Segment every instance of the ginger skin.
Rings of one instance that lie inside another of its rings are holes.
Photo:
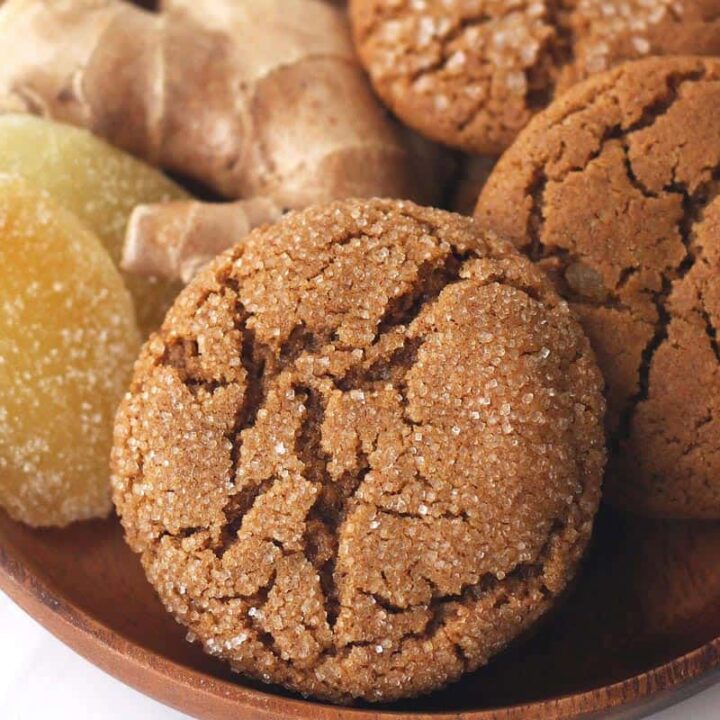
[[[202,2],[167,2],[159,15],[118,0],[8,0],[0,6],[0,44],[14,47],[0,65],[0,109],[19,109],[85,127],[114,144],[154,164],[200,182],[229,199],[267,197],[286,209],[346,196],[404,196],[427,202],[432,176],[376,101],[353,54],[343,11],[317,0],[206,0]],[[207,18],[201,25],[196,19],[200,14]]]
[[[124,271],[146,276],[157,276],[189,283],[197,272],[215,256],[234,245],[254,228],[276,221],[282,214],[280,208],[271,200],[262,198],[253,199],[224,204],[212,204],[193,201],[181,201],[152,205],[140,205],[134,211],[128,224],[122,263]]]

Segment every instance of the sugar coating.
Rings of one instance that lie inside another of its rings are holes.
[[[120,262],[128,217],[136,205],[182,198],[187,196],[178,186],[156,170],[112,147],[85,130],[27,115],[0,115],[0,172],[20,175],[38,188],[47,192],[60,204],[78,217],[100,238],[116,265]],[[134,301],[138,325],[146,336],[160,324],[181,286],[161,279],[147,278],[127,273],[121,273]]]
[[[498,164],[479,200],[475,215],[484,229],[502,234],[532,256],[553,277],[560,292],[571,302],[592,341],[607,382],[608,426],[612,451],[605,497],[623,508],[656,516],[720,518],[720,352],[716,335],[720,322],[720,292],[717,280],[720,269],[720,119],[720,60],[658,58],[633,63],[580,84],[532,122]]]
[[[569,7],[565,22],[572,39],[572,61],[563,66],[558,81],[557,91],[561,93],[571,85],[594,74],[611,68],[624,61],[659,55],[718,55],[720,51],[720,17],[716,0],[624,0],[620,2],[605,0],[575,0],[563,3]]]
[[[124,391],[140,342],[130,298],[106,251],[78,220],[19,179],[0,175],[0,368],[0,503],[13,517],[34,525],[64,525],[76,520],[105,515],[110,511],[109,459],[114,413]]]
[[[355,40],[361,58],[380,97],[403,121],[431,138],[471,152],[499,154],[537,111],[575,82],[625,61],[651,55],[720,54],[720,15],[706,0],[423,0],[349,0]]]
[[[481,665],[543,614],[572,577],[590,534],[604,462],[601,379],[587,341],[568,308],[539,271],[509,245],[478,233],[472,220],[402,201],[345,201],[293,214],[274,227],[253,232],[239,248],[221,257],[182,293],[159,333],[145,347],[117,421],[113,458],[114,498],[129,541],[166,606],[208,652],[227,659],[235,670],[324,699],[386,701],[430,691]]]

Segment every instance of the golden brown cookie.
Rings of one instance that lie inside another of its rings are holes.
[[[433,139],[470,152],[497,154],[509,145],[522,127],[559,92],[579,80],[628,60],[653,55],[686,54],[720,54],[720,4],[715,0],[463,0],[349,0],[356,46],[375,88],[385,103],[407,124]]]
[[[430,691],[483,664],[547,610],[571,578],[588,539],[599,496],[604,457],[602,381],[583,331],[542,273],[511,247],[478,234],[473,220],[401,201],[347,201],[294,214],[274,226],[253,232],[241,246],[219,258],[182,293],[160,332],[146,346],[116,425],[114,497],[131,545],[140,554],[147,573],[166,606],[211,653],[226,658],[236,670],[324,699],[385,701]]]
[[[606,495],[616,505],[638,512],[667,517],[720,517],[720,352],[716,335],[720,322],[720,184],[720,59],[658,58],[631,63],[578,85],[531,122],[497,165],[480,198],[475,214],[482,228],[510,239],[550,273],[562,295],[571,302],[592,341],[607,382],[608,424],[611,449]]]

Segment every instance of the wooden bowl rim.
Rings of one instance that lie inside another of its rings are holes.
[[[30,569],[0,545],[0,588],[21,608],[59,639],[95,665],[129,685],[161,702],[186,712],[182,705],[172,701],[172,693],[163,693],[162,688],[186,689],[198,696],[205,696],[231,707],[253,710],[260,716],[277,717],[277,705],[282,706],[283,716],[290,720],[305,720],[322,716],[323,720],[373,720],[402,717],[417,720],[516,720],[539,717],[571,718],[596,716],[599,712],[630,710],[653,700],[653,710],[657,710],[692,694],[710,683],[720,665],[720,636],[693,650],[645,672],[606,686],[523,704],[478,710],[427,713],[390,710],[345,707],[280,696],[227,681],[188,667],[136,643],[101,623],[51,587],[47,580]],[[159,679],[157,683],[149,682],[150,676]],[[147,682],[138,681],[140,677],[148,678]]]

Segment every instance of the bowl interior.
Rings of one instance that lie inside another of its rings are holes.
[[[559,609],[535,632],[486,667],[444,691],[427,697],[388,706],[386,710],[455,712],[496,708],[596,689],[633,676],[665,663],[720,636],[720,523],[663,522],[626,518],[603,508],[598,519],[593,543],[579,578]],[[254,685],[184,640],[184,632],[163,609],[144,576],[138,560],[125,545],[117,518],[80,524],[64,530],[32,530],[13,522],[0,512],[0,549],[28,574],[43,579],[55,598],[66,600],[140,649],[146,649],[188,668],[246,685]],[[284,691],[263,686],[263,690],[285,695]]]

